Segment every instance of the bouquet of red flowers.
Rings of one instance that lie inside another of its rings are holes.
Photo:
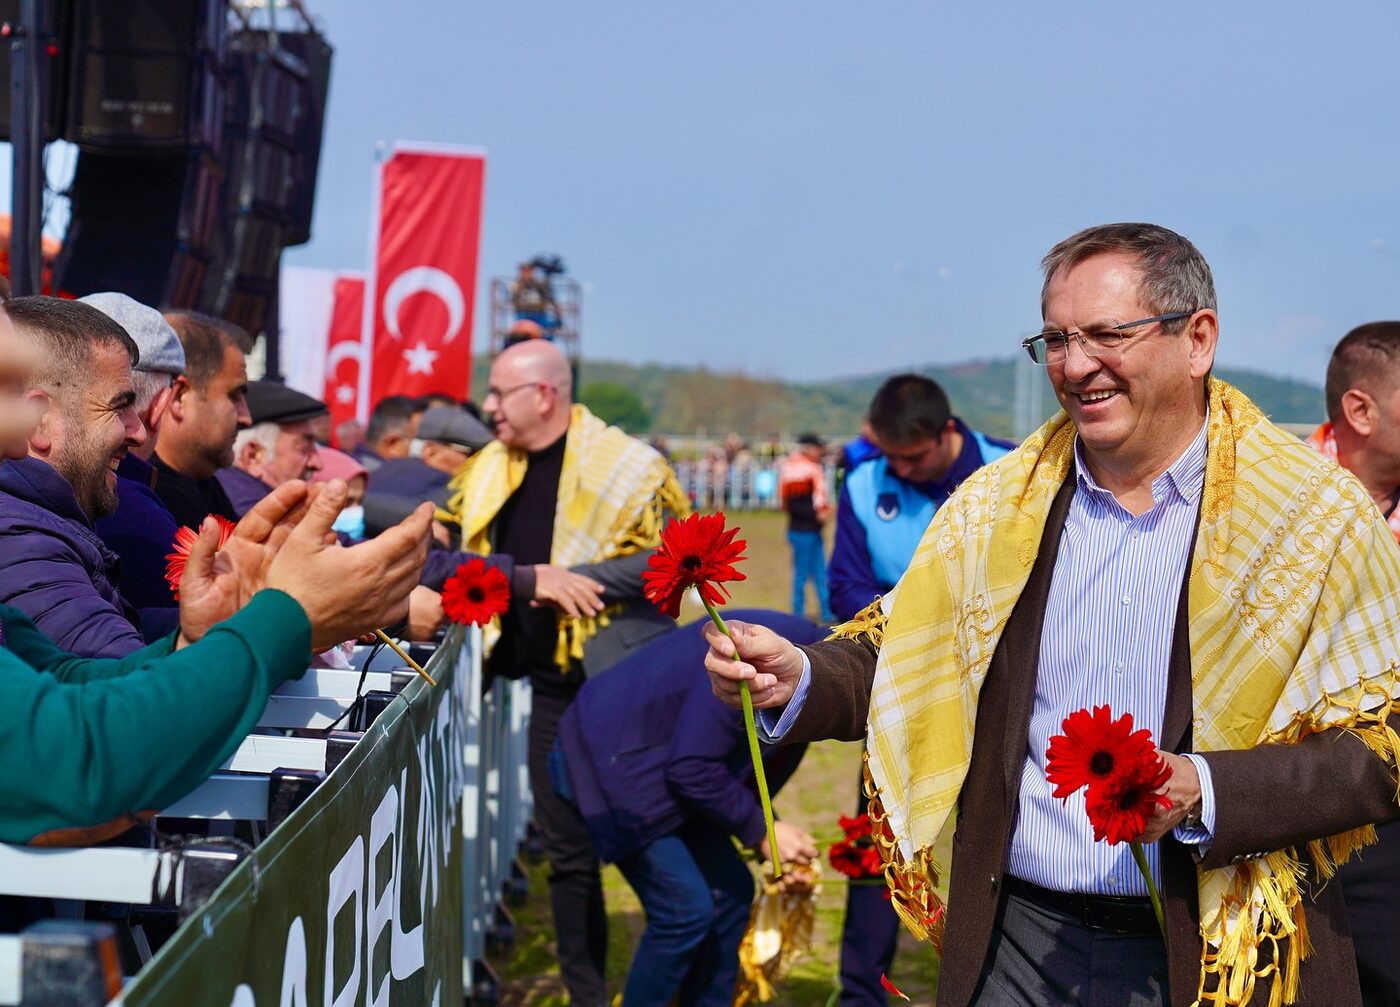
[[[844,838],[831,844],[828,850],[828,860],[835,870],[854,881],[883,877],[883,863],[873,841],[871,821],[868,814],[862,814],[854,818],[839,816],[838,820]]]
[[[1061,723],[1065,734],[1051,737],[1047,751],[1047,780],[1056,786],[1052,795],[1063,800],[1086,786],[1086,812],[1093,828],[1095,840],[1116,844],[1129,841],[1139,871],[1145,879],[1159,926],[1165,932],[1159,893],[1149,871],[1142,845],[1133,839],[1144,831],[1155,808],[1171,808],[1171,801],[1158,792],[1172,775],[1147,729],[1134,730],[1130,712],[1115,720],[1108,705],[1075,711]]]

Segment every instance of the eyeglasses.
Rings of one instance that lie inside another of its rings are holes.
[[[488,387],[484,401],[488,400],[494,397],[498,400],[503,400],[508,396],[514,392],[522,389],[540,386],[548,386],[548,382],[541,381],[536,381],[522,383],[504,390]]]
[[[1076,339],[1086,356],[1097,358],[1109,356],[1120,347],[1129,336],[1125,334],[1125,330],[1154,323],[1165,323],[1188,318],[1195,314],[1195,310],[1168,313],[1092,331],[1046,331],[1024,339],[1021,344],[1036,364],[1043,366],[1062,363],[1066,359],[1070,338]]]

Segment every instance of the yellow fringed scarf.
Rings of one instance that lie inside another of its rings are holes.
[[[1400,741],[1383,720],[1399,707],[1396,650],[1400,626],[1400,552],[1372,500],[1357,480],[1270,422],[1237,389],[1211,381],[1207,473],[1187,589],[1196,751],[1228,750],[1296,741],[1318,730],[1343,726],[1356,732],[1379,756],[1396,766]],[[943,914],[930,850],[953,809],[969,767],[979,692],[994,650],[1037,554],[1051,504],[1072,463],[1075,429],[1061,412],[1013,453],[972,475],[937,513],[896,591],[835,635],[868,635],[880,648],[869,716],[868,744],[874,830],[900,917],[915,934],[942,946]],[[1199,872],[1203,951],[1200,1003],[1223,1005],[1247,1004],[1258,981],[1274,978],[1269,1003],[1276,1006],[1296,1000],[1300,959],[1308,953],[1300,890],[1303,870],[1297,850],[1289,848],[1225,869]],[[1369,827],[1309,844],[1308,852],[1322,879],[1375,836]],[[1261,944],[1277,964],[1258,963]],[[1204,991],[1211,975],[1218,978],[1214,992]]]
[[[595,417],[583,405],[573,405],[558,488],[550,562],[565,567],[620,558],[658,545],[666,513],[685,518],[690,512],[689,501],[666,460],[651,447]],[[440,516],[460,523],[464,549],[483,554],[491,552],[490,529],[501,508],[521,484],[528,466],[527,454],[494,441],[478,453],[453,477],[447,512]],[[610,618],[607,610],[596,618],[574,619],[560,615],[555,661],[563,669],[582,656],[584,646]],[[488,647],[498,634],[490,633]]]

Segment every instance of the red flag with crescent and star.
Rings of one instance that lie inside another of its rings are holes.
[[[360,403],[362,415],[387,394],[418,396],[437,391],[460,399],[469,395],[473,309],[477,269],[485,159],[479,150],[398,145],[380,166],[379,211],[373,278],[372,316],[364,320],[372,349],[367,400]]]
[[[364,368],[363,341],[363,321],[366,280],[362,273],[339,273],[334,280],[332,306],[328,329],[325,365],[325,383],[322,399],[328,406],[334,431],[343,421],[357,419],[361,374]]]

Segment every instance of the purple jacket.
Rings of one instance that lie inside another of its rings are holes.
[[[103,541],[120,558],[120,578],[117,585],[122,597],[140,610],[159,607],[175,609],[177,605],[171,588],[165,577],[166,557],[172,550],[178,527],[169,510],[153,488],[155,469],[147,462],[129,453],[118,467],[117,491],[119,503],[115,513],[96,520],[94,528]]]
[[[118,558],[100,539],[79,506],[70,484],[45,461],[30,458],[0,463],[0,592],[0,603],[20,609],[63,650],[85,657],[122,657],[146,645],[136,625],[137,615],[118,593]]]
[[[217,470],[215,477],[226,493],[239,519],[243,516],[272,491],[273,487],[254,476],[236,467],[228,467]]]
[[[572,793],[600,859],[615,863],[679,828],[690,818],[701,815],[748,845],[756,845],[765,832],[741,715],[714,698],[702,661],[708,648],[701,634],[704,620],[672,631],[637,649],[603,673],[588,679],[562,718],[558,736]],[[730,610],[725,616],[770,627],[794,643],[813,643],[826,635],[826,631],[796,616],[760,610]],[[796,767],[802,746],[765,749],[765,772],[775,793]]]

